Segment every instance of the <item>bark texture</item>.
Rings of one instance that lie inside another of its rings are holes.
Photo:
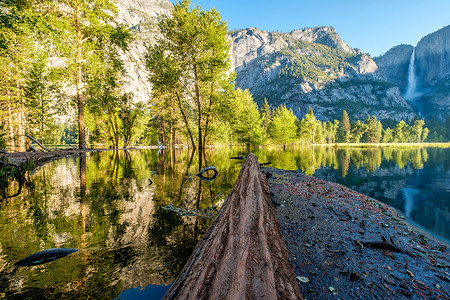
[[[288,252],[280,230],[266,178],[260,170],[259,162],[253,154],[249,154],[241,170],[238,178],[216,219],[196,247],[190,259],[177,279],[162,299],[302,299],[291,264],[288,257]]]

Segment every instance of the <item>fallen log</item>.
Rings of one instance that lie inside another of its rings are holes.
[[[266,177],[261,173],[258,160],[253,154],[249,154],[246,159],[236,182],[216,218],[202,239],[197,245],[190,259],[163,299],[302,299],[284,240],[282,236],[273,205]]]
[[[50,150],[42,145],[42,144],[32,137],[30,135],[26,134],[25,135],[25,136],[34,142],[42,148],[47,151],[49,152],[52,150]]]

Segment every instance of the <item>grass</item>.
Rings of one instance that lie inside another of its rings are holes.
[[[369,148],[372,147],[424,147],[445,148],[450,148],[450,142],[446,142],[448,143],[339,143],[333,144],[337,147],[344,147],[342,148],[349,147]],[[327,145],[332,145],[330,144],[324,144]]]

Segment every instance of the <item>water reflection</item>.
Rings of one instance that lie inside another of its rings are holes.
[[[46,164],[32,175],[30,182],[20,195],[2,202],[0,210],[0,297],[11,299],[87,299],[114,299],[118,297],[125,299],[160,297],[179,273],[211,221],[210,215],[202,213],[212,211],[221,205],[237,177],[242,161],[229,159],[247,154],[249,150],[244,148],[210,148],[206,153],[205,166],[214,166],[218,171],[217,178],[212,182],[201,181],[198,177],[198,156],[188,151],[164,148],[159,150],[125,151],[111,151],[89,154],[76,158],[66,158]],[[289,146],[250,149],[261,162],[272,162],[271,167],[302,171],[307,174],[339,182],[361,192],[392,205],[423,226],[446,238],[450,239],[450,149],[428,148],[337,148],[329,146]],[[48,264],[29,267],[15,267],[14,263],[25,257],[41,250],[52,248],[72,248],[81,250]]]
[[[169,204],[186,209],[193,208],[202,209],[221,204],[235,179],[237,168],[228,159],[216,159],[217,154],[211,151],[210,158],[215,160],[219,173],[217,182],[201,182],[195,175],[195,160],[189,152],[164,149],[158,156],[157,151],[112,151],[90,154],[76,158],[67,158],[49,163],[33,174],[31,182],[21,195],[2,203],[0,214],[0,296],[10,299],[88,299],[114,299],[126,290],[138,287],[169,285],[181,270],[196,244],[210,224],[211,219],[194,216],[182,216],[163,208]],[[50,263],[33,267],[15,267],[14,263],[26,256],[44,249],[61,247],[81,249],[76,253]],[[149,178],[155,183],[149,187]]]

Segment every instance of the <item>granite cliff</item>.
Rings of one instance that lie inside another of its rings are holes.
[[[422,38],[415,48],[415,79],[417,87],[417,91],[420,96],[414,99],[409,100],[410,103],[421,116],[428,117],[436,116],[441,119],[445,119],[450,113],[450,25]],[[401,45],[393,48],[382,56],[375,58],[378,68],[378,74],[384,78],[389,82],[398,86],[403,93],[405,93],[407,86],[408,69],[413,48],[413,46],[407,45]]]
[[[420,41],[416,47],[416,64],[418,85],[420,89],[424,94],[413,103],[421,114],[428,117],[435,115],[440,119],[444,119],[450,115],[450,25],[440,30],[426,36]]]
[[[160,17],[165,14],[169,14],[173,5],[167,0],[124,0],[117,2],[118,14],[115,19],[118,23],[126,25],[133,34],[135,39],[129,46],[129,51],[121,53],[127,73],[125,92],[133,92],[135,101],[146,101],[150,98],[151,92],[151,88],[148,83],[147,78],[147,73],[145,66],[144,56],[146,52],[146,46],[152,44],[156,41],[157,31],[156,25]]]
[[[407,86],[408,70],[411,56],[414,48],[410,45],[401,45],[391,48],[387,53],[382,56],[373,58],[378,67],[378,73],[387,81],[397,85],[402,93],[403,95],[406,91]]]
[[[232,61],[237,75],[236,86],[243,89],[249,89],[258,103],[267,98],[272,107],[284,104],[293,109],[294,114],[301,118],[307,113],[309,105],[313,108],[317,118],[323,120],[339,119],[343,109],[347,110],[352,120],[364,119],[369,115],[376,115],[378,119],[392,119],[396,120],[413,118],[415,114],[410,106],[401,95],[398,87],[391,83],[386,82],[386,77],[377,72],[378,68],[376,63],[370,56],[348,46],[339,36],[332,27],[318,27],[298,30],[287,33],[269,32],[252,28],[231,32],[229,35],[232,42]]]

